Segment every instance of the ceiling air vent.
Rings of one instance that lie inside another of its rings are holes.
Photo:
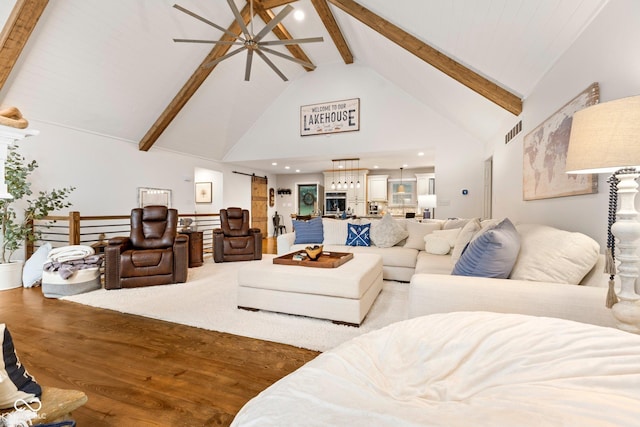
[[[515,136],[521,132],[522,128],[522,121],[520,120],[505,136],[505,144],[506,144],[512,140]]]

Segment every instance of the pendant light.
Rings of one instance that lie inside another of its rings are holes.
[[[401,176],[401,182],[397,189],[397,193],[404,194],[405,192],[405,187],[403,183],[403,167],[400,168]]]
[[[353,181],[353,175],[354,171],[353,166],[353,160],[351,160],[351,173],[350,180],[351,178],[350,184],[350,188],[352,188],[353,189],[355,185]]]
[[[336,189],[335,178],[335,160],[332,160],[332,178],[331,189],[334,190]]]
[[[357,160],[357,171],[358,175],[357,179],[356,188],[360,188],[361,186],[361,184],[359,178],[359,170],[360,172],[359,163],[359,157]]]

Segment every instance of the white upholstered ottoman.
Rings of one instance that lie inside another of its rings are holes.
[[[359,326],[365,317],[382,288],[382,259],[380,255],[372,254],[354,254],[354,258],[337,268],[317,268],[301,266],[273,264],[272,259],[249,262],[238,271],[238,308],[258,309],[325,319]]]

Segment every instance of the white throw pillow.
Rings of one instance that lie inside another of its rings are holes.
[[[49,253],[52,249],[52,245],[49,243],[45,243],[44,245],[40,246],[24,264],[22,275],[22,283],[25,288],[29,288],[37,285],[42,281],[43,267],[44,263],[47,261]]]
[[[404,239],[408,237],[409,233],[399,224],[392,218],[390,214],[386,214],[378,223],[372,223],[370,235],[371,235],[371,241],[377,246],[383,248],[391,247],[402,241]]]
[[[480,221],[477,217],[473,219],[468,221],[465,226],[461,230],[456,240],[455,244],[451,253],[452,259],[454,263],[459,259],[466,246],[481,229]]]
[[[434,231],[440,230],[440,224],[434,223],[422,223],[415,221],[406,221],[406,227],[409,235],[404,245],[407,248],[411,248],[419,250],[423,250],[425,247],[425,236],[428,235]]]
[[[444,230],[458,228],[463,228],[470,220],[471,219],[459,218],[456,218],[452,219],[447,219],[442,226],[443,231]]]
[[[578,284],[597,262],[600,248],[598,243],[590,237],[581,233],[565,231],[548,226],[537,224],[523,224],[515,226],[521,237],[521,245],[520,252],[510,275],[511,279],[573,284]]]
[[[430,254],[441,255],[446,255],[450,252],[451,248],[449,241],[432,233],[424,236],[425,246],[425,251]]]
[[[447,241],[451,249],[455,246],[456,240],[462,228],[453,228],[455,229],[441,230],[437,230],[432,233],[433,235],[443,239]],[[427,237],[425,235],[425,243]]]
[[[323,228],[323,245],[344,245],[347,238],[348,231],[347,228],[347,221],[343,220],[339,220],[330,218],[322,218]]]

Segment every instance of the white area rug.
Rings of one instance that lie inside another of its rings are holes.
[[[74,302],[211,330],[293,345],[314,350],[325,351],[359,335],[407,318],[408,283],[385,281],[381,292],[360,328],[334,324],[330,321],[262,311],[256,312],[237,309],[237,271],[248,262],[239,262],[215,264],[211,259],[207,259],[202,267],[190,269],[187,283],[179,284],[115,290],[100,290],[63,298]]]

